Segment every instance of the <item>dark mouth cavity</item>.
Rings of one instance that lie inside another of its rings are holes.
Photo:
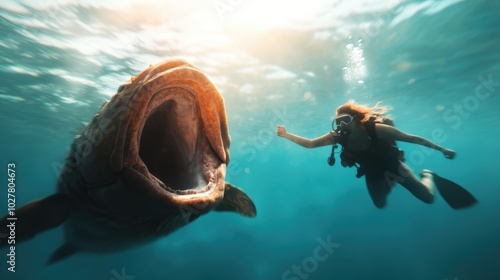
[[[197,150],[194,157],[187,155],[186,148],[185,137],[181,137],[182,132],[178,123],[179,116],[177,110],[178,104],[173,100],[168,100],[163,103],[152,111],[148,117],[144,125],[140,141],[139,156],[147,167],[150,173],[163,182],[166,186],[172,190],[177,191],[196,189],[199,185],[200,171],[197,158],[199,153]],[[191,125],[198,127],[198,122],[194,121]],[[198,139],[191,139],[197,142]]]

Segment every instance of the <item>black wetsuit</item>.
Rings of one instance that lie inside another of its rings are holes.
[[[376,180],[391,180],[390,185],[394,183],[391,178],[399,176],[399,167],[400,161],[404,162],[403,151],[399,149],[394,141],[390,141],[383,139],[379,139],[376,133],[375,125],[377,121],[373,118],[364,123],[370,142],[370,146],[366,150],[358,152],[351,152],[347,150],[343,144],[344,141],[339,142],[343,147],[340,157],[343,166],[356,166],[358,169],[357,177],[359,178],[365,174],[367,181]],[[378,122],[390,125],[393,125],[392,120],[385,118],[383,122]]]

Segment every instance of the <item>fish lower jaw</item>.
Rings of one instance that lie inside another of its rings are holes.
[[[188,189],[180,190],[182,189],[174,189],[164,184],[163,185],[165,190],[175,195],[190,195],[203,194],[209,192],[215,188],[217,184],[218,180],[217,179],[216,172],[206,172],[204,178],[199,174],[194,181],[192,186]]]
[[[204,172],[199,171],[194,177],[192,182],[187,186],[183,186],[186,188],[173,188],[150,173],[148,177],[153,178],[157,185],[166,192],[167,195],[172,198],[179,201],[186,201],[197,198],[205,200],[212,200],[217,201],[222,198],[225,184],[225,179],[226,165],[223,163],[219,163],[217,167],[207,168],[209,167],[204,166]]]

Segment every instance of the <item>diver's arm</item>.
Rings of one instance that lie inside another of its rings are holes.
[[[379,138],[389,140],[396,141],[400,141],[412,143],[417,144],[431,148],[439,151],[443,153],[445,157],[451,159],[455,157],[456,153],[452,150],[443,147],[429,140],[419,136],[406,133],[392,126],[387,125],[383,124],[376,124],[376,132]]]
[[[334,138],[331,133],[328,133],[320,137],[314,139],[310,139],[289,133],[284,126],[279,126],[278,124],[277,129],[277,135],[284,138],[289,140],[301,146],[308,148],[314,148],[333,144],[335,143]]]

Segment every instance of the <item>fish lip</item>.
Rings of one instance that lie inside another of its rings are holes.
[[[201,116],[194,109],[191,115],[195,117],[194,122],[189,125],[197,127],[195,143],[183,143],[187,145],[194,145],[195,149],[194,154],[187,156],[191,163],[189,168],[194,177],[191,182],[191,186],[186,189],[175,188],[171,185],[161,178],[161,174],[152,170],[151,165],[145,160],[141,154],[141,142],[145,133],[151,133],[145,130],[148,121],[159,107],[163,106],[168,102],[175,102],[187,99],[191,104],[196,105],[197,103],[196,95],[192,93],[187,88],[171,88],[170,91],[184,91],[184,94],[173,97],[168,94],[157,93],[153,95],[147,106],[146,114],[140,121],[139,128],[136,135],[138,144],[134,152],[137,157],[137,166],[140,166],[139,170],[159,186],[171,196],[187,198],[201,196],[206,196],[218,189],[224,184],[225,164],[223,160],[219,157],[203,132]]]

